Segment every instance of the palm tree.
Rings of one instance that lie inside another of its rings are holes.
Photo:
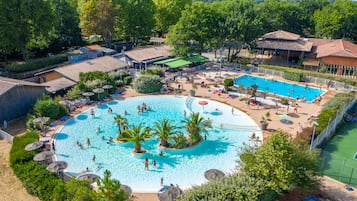
[[[114,120],[118,127],[118,136],[121,136],[122,132],[122,130],[124,130],[128,125],[128,120],[124,117],[120,115],[116,115],[114,118]]]
[[[134,152],[137,153],[141,153],[142,151],[141,147],[141,143],[145,141],[145,139],[150,138],[151,138],[152,135],[150,133],[150,128],[146,127],[145,129],[141,124],[138,125],[133,127],[125,132],[126,133],[125,136],[123,136],[119,138],[121,141],[128,142],[132,142],[134,145]]]
[[[163,119],[163,120],[155,122],[154,125],[154,127],[153,134],[159,137],[161,146],[168,147],[169,145],[168,140],[171,140],[173,135],[174,135],[178,132],[176,131],[177,127],[171,123],[171,121],[167,119]]]
[[[105,170],[104,174],[104,178],[98,178],[97,183],[97,184],[99,188],[99,195],[103,200],[108,201],[123,201],[128,199],[129,197],[125,191],[120,188],[122,186],[121,185],[120,181],[114,179],[110,179],[111,175],[111,173],[109,170]]]
[[[196,142],[200,140],[202,132],[203,133],[208,133],[207,127],[208,128],[212,128],[211,122],[210,120],[206,120],[197,113],[191,113],[190,117],[183,120],[183,121],[186,125],[185,126],[186,129],[189,134],[191,144],[195,144]]]

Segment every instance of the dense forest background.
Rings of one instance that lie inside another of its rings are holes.
[[[0,0],[0,59],[5,61],[10,57],[22,58],[27,61],[33,58],[65,51],[69,48],[76,47],[94,42],[99,42],[111,48],[113,41],[131,41],[135,43],[146,41],[152,36],[168,36],[171,44],[175,44],[190,41],[191,48],[178,50],[177,54],[182,54],[204,48],[218,49],[224,43],[238,42],[247,43],[270,31],[284,30],[299,34],[305,37],[312,37],[343,38],[357,42],[357,2],[350,0],[297,0],[293,1],[275,0],[208,0],[204,1],[188,0],[34,0],[30,1],[14,0]]]

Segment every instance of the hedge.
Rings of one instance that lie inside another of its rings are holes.
[[[332,118],[346,106],[349,102],[355,98],[355,93],[353,92],[349,92],[351,93],[341,93],[337,94],[333,97],[326,103],[324,105],[321,112],[318,116],[319,119],[317,121],[319,125],[316,128],[317,133],[319,133],[323,131],[328,125],[331,118]]]
[[[96,193],[90,189],[87,182],[83,182],[74,180],[74,179],[67,183],[66,183],[55,174],[50,172],[46,170],[46,165],[38,163],[33,161],[33,158],[37,151],[25,151],[24,148],[27,144],[38,141],[38,132],[27,132],[26,134],[20,137],[15,137],[13,143],[12,148],[10,152],[10,165],[14,172],[17,177],[21,180],[24,187],[26,188],[27,192],[43,200],[49,201],[62,200],[81,200],[74,197],[75,194],[78,198],[85,197],[87,201],[96,200]],[[72,187],[74,184],[78,187],[75,189],[69,188],[70,184]]]
[[[300,73],[304,76],[309,76],[327,79],[345,83],[353,86],[357,86],[357,79],[341,77],[336,76],[331,74],[327,74],[319,72],[312,71],[299,69],[288,67],[276,66],[263,64],[259,64],[259,67],[275,70],[279,71],[283,71],[285,73],[287,72]]]
[[[26,63],[20,64],[12,64],[8,65],[5,67],[7,71],[18,73],[23,72],[35,70],[51,66],[62,63],[68,60],[68,54],[60,54],[62,55],[58,55],[51,57],[42,58],[38,59],[35,59]]]
[[[284,75],[283,77],[288,80],[299,82],[301,82],[303,78],[303,74],[299,72],[290,72],[286,71],[285,70]]]

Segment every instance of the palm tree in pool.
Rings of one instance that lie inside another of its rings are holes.
[[[120,115],[116,115],[114,118],[114,120],[118,127],[118,137],[121,136],[122,132],[122,130],[126,130],[125,129],[128,125],[128,120],[124,117]]]
[[[99,190],[98,194],[101,199],[109,201],[128,200],[129,196],[125,191],[121,189],[121,185],[120,181],[113,179],[111,179],[111,173],[109,170],[105,170],[103,179],[98,177],[97,184]]]
[[[141,144],[142,143],[147,139],[152,137],[151,132],[150,134],[151,129],[147,127],[145,128],[140,124],[136,126],[133,126],[132,128],[125,131],[125,135],[124,135],[118,139],[124,142],[132,142],[134,145],[134,152],[137,153],[142,153]]]
[[[184,119],[183,121],[185,124],[186,131],[188,132],[190,139],[191,144],[195,144],[197,142],[201,139],[201,134],[207,134],[208,132],[207,128],[212,128],[212,123],[210,120],[206,120],[202,117],[201,117],[199,113],[191,113],[190,117]]]
[[[169,145],[168,140],[174,139],[173,138],[173,134],[174,136],[177,132],[177,127],[171,123],[173,122],[167,119],[163,119],[163,120],[155,122],[154,124],[153,133],[155,135],[160,139],[160,145],[166,147],[170,146]]]

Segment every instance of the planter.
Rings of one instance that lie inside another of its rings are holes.
[[[265,121],[260,121],[260,128],[263,130],[267,130],[267,127],[269,123]]]
[[[194,97],[195,96],[195,92],[197,91],[194,90],[190,90],[190,96]]]

